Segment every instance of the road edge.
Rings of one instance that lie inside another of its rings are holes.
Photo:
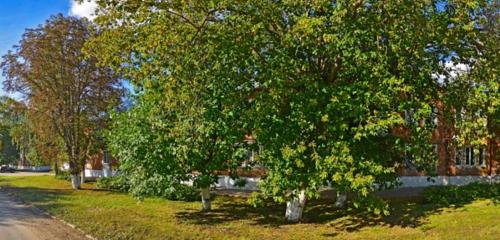
[[[75,225],[68,222],[60,218],[50,214],[50,213],[40,208],[39,208],[32,204],[25,201],[20,197],[14,193],[8,190],[8,187],[0,187],[0,191],[2,191],[6,193],[6,195],[16,202],[31,208],[37,212],[50,218],[60,222],[67,226],[72,227],[70,228],[74,229],[83,235],[88,239],[93,240],[99,240],[99,239],[87,233]]]

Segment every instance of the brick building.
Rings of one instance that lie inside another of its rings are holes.
[[[456,129],[452,126],[445,124],[437,108],[434,108],[431,122],[436,125],[432,138],[432,143],[434,144],[437,157],[436,162],[436,172],[438,176],[493,176],[500,175],[500,151],[499,153],[500,141],[498,138],[485,140],[481,146],[475,146],[468,145],[460,147],[454,147],[452,143],[454,138]],[[406,166],[398,169],[400,176],[425,176],[425,172],[419,172],[410,166]],[[397,134],[405,134],[405,129],[398,129]],[[496,137],[500,135],[500,129],[497,129]]]

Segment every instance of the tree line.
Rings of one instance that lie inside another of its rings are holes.
[[[497,138],[499,113],[498,48],[498,4],[490,1],[304,1],[149,1],[127,0],[117,2],[99,1],[94,21],[56,15],[39,28],[27,30],[18,46],[4,57],[1,66],[6,77],[5,89],[24,93],[29,121],[44,127],[34,128],[36,139],[49,139],[47,146],[58,146],[58,151],[69,164],[75,180],[87,157],[105,145],[120,162],[120,171],[127,176],[133,195],[160,194],[189,182],[201,191],[202,210],[210,210],[210,188],[217,180],[217,173],[223,169],[236,179],[243,163],[250,169],[254,163],[265,166],[266,171],[259,184],[261,191],[255,198],[266,198],[287,203],[286,218],[291,221],[300,220],[307,199],[317,198],[321,189],[330,185],[338,194],[338,206],[344,205],[348,193],[354,207],[367,209],[377,214],[388,214],[388,205],[370,193],[397,184],[397,168],[404,164],[404,154],[411,154],[418,169],[429,174],[435,173],[435,159],[431,139],[436,126],[427,120],[432,114],[438,114],[440,121],[454,129],[454,137],[449,141],[450,147],[466,144],[480,145]],[[133,89],[126,97],[130,104],[125,108],[118,108],[124,97],[123,81]],[[259,152],[253,162],[247,163],[247,152],[253,149]],[[245,142],[245,135],[255,140]],[[406,134],[395,134],[403,128]]]

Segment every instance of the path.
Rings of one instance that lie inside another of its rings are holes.
[[[86,239],[84,236],[75,230],[59,221],[55,220],[44,215],[37,210],[31,207],[17,203],[4,191],[0,189],[0,239],[17,240],[71,240],[81,240]]]

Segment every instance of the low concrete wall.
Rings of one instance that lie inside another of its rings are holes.
[[[244,187],[235,186],[236,181],[228,176],[219,176],[216,185],[217,188],[235,190],[258,190],[258,188],[257,184],[260,179],[261,178],[253,177],[241,177],[242,180],[246,181],[246,183]]]
[[[85,169],[85,177],[88,179],[94,179],[104,177],[104,173],[103,170],[97,170]],[[115,176],[117,172],[116,171],[112,171],[112,176]]]
[[[400,177],[399,181],[403,184],[398,188],[419,187],[437,186],[456,185],[466,185],[473,182],[500,183],[500,175],[498,175],[493,177],[489,176],[439,176],[435,177],[421,176],[408,176]],[[258,190],[258,181],[261,179],[257,177],[243,177],[239,178],[246,181],[246,185],[242,187],[235,186],[236,181],[232,179],[228,176],[219,176],[218,181],[215,185],[216,187],[221,189],[238,190]]]
[[[419,187],[436,186],[459,185],[466,185],[473,182],[485,182],[489,183],[496,182],[500,182],[500,176],[440,176],[432,177],[424,176],[407,176],[403,177],[399,177],[399,181],[403,184],[399,187]]]
[[[48,172],[52,169],[51,168],[50,166],[11,166],[14,168],[18,171],[22,171],[39,172]]]

